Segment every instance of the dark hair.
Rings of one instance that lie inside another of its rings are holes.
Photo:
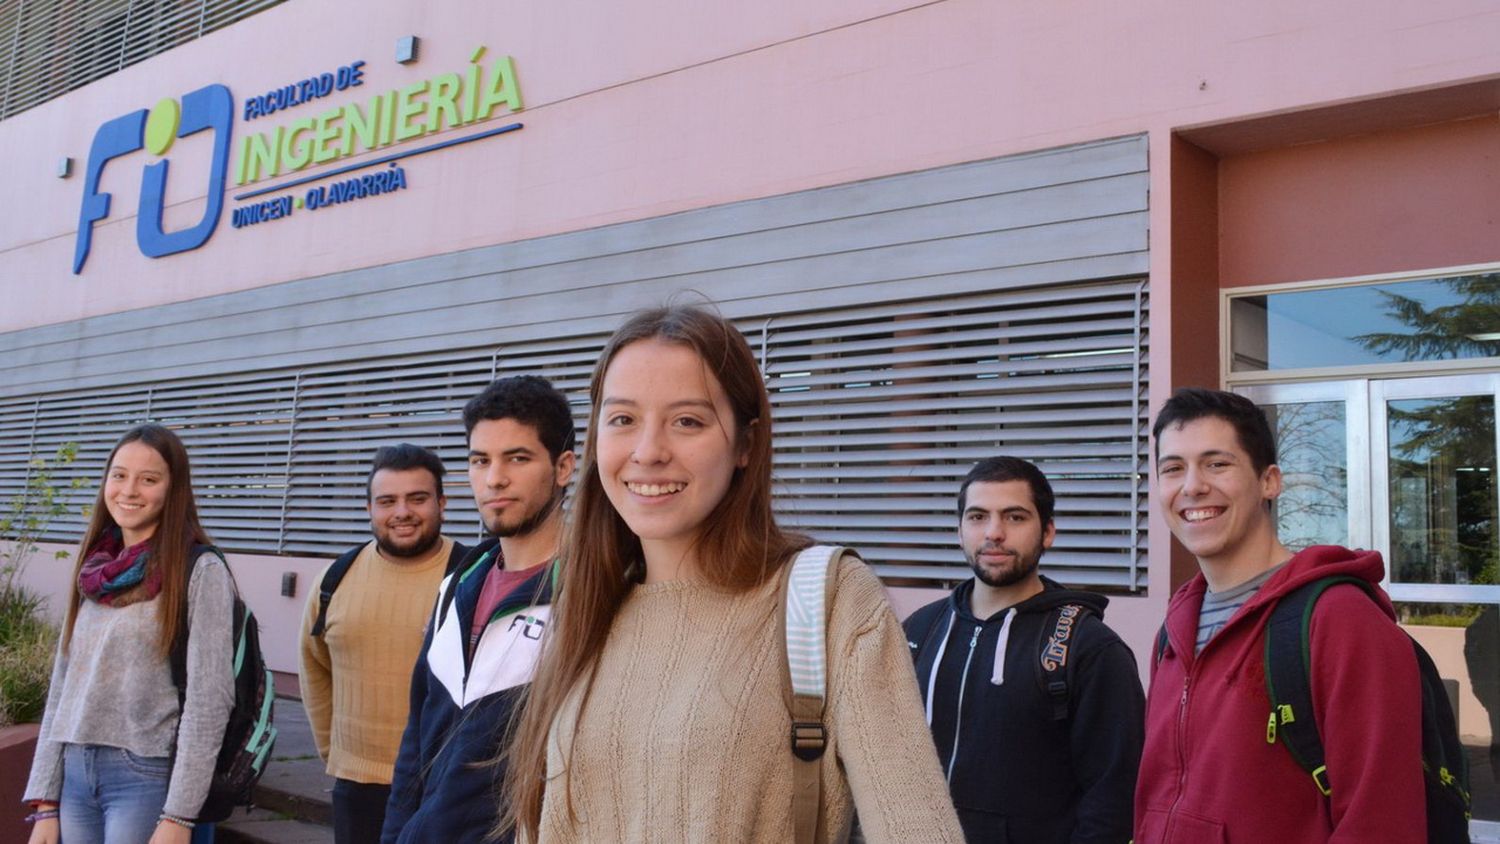
[[[726,431],[732,430],[745,456],[745,465],[735,469],[727,491],[704,521],[698,543],[703,578],[716,588],[743,594],[773,578],[809,539],[779,528],[771,504],[772,418],[768,394],[755,355],[739,330],[725,318],[699,307],[671,306],[634,313],[611,337],[599,358],[590,383],[591,410],[589,431],[598,430],[604,379],[618,352],[637,342],[659,341],[691,349],[701,361],[706,375],[721,385],[735,418],[722,421]],[[641,543],[607,497],[599,474],[597,438],[590,436],[585,443],[584,465],[576,491],[554,623],[550,622],[542,655],[509,745],[500,829],[515,829],[534,839],[539,827],[550,729],[567,696],[581,683],[586,707],[592,675],[619,609],[645,566]],[[573,810],[571,793],[565,796],[570,814]]]
[[[976,482],[995,483],[1013,481],[1026,481],[1031,489],[1033,503],[1044,526],[1053,522],[1055,503],[1055,495],[1048,479],[1035,465],[1023,459],[1009,456],[998,456],[981,460],[969,471],[961,485],[957,496],[958,514],[961,519],[966,506],[966,496],[969,486]]]
[[[466,404],[463,411],[466,439],[480,421],[489,420],[512,419],[533,428],[554,462],[566,451],[574,450],[575,432],[572,414],[566,397],[544,378],[531,374],[497,379]]]
[[[443,496],[443,480],[446,470],[440,458],[429,449],[409,443],[400,443],[395,445],[383,446],[376,451],[367,477],[366,490],[367,501],[371,500],[373,479],[377,472],[384,469],[400,471],[419,468],[427,470],[434,478],[436,495]]]
[[[1248,398],[1228,392],[1194,387],[1185,387],[1177,389],[1159,411],[1152,430],[1156,460],[1160,460],[1160,440],[1162,432],[1169,426],[1180,428],[1190,422],[1210,417],[1223,419],[1234,428],[1239,444],[1246,452],[1257,475],[1278,462],[1275,438],[1264,412]]]
[[[105,463],[89,523],[78,550],[62,634],[62,652],[68,652],[82,596],[78,588],[78,574],[89,551],[106,531],[119,529],[105,502],[105,485],[116,455],[123,446],[133,442],[140,442],[156,451],[167,465],[167,492],[159,522],[149,541],[149,563],[161,572],[161,589],[156,599],[158,627],[157,653],[161,658],[166,659],[186,617],[188,556],[193,544],[210,545],[211,541],[199,522],[186,449],[176,434],[160,424],[146,423],[130,428],[116,443]]]

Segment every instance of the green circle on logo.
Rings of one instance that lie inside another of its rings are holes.
[[[164,98],[157,103],[150,112],[145,129],[145,145],[152,154],[160,156],[169,150],[177,134],[180,123],[180,106],[175,98]]]

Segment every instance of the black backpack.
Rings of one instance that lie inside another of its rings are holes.
[[[1265,678],[1271,706],[1266,735],[1268,743],[1281,741],[1326,797],[1334,784],[1328,782],[1323,745],[1315,722],[1309,678],[1310,645],[1309,628],[1314,604],[1326,589],[1342,583],[1355,584],[1374,599],[1374,586],[1361,578],[1334,576],[1307,583],[1281,598],[1273,610],[1265,633]],[[1456,722],[1439,674],[1428,652],[1411,638],[1420,673],[1422,701],[1422,749],[1429,842],[1469,842],[1470,784],[1467,763]]]
[[[323,635],[326,625],[326,615],[334,593],[367,543],[350,549],[338,557],[325,572],[319,586],[319,603],[317,615],[309,635],[316,638]],[[470,549],[466,546],[455,541],[452,545],[444,574],[451,574],[459,565]]]
[[[274,695],[273,678],[262,657],[256,619],[240,598],[236,589],[232,613],[234,699],[207,796],[196,818],[197,822],[216,822],[228,819],[236,805],[250,806],[254,787],[261,777],[277,736],[277,731],[272,722]],[[172,679],[178,690],[180,711],[184,702],[187,682],[187,646],[190,633],[184,617],[182,632],[174,643],[171,656]],[[224,562],[223,554],[211,546],[195,545],[190,552],[187,575],[189,580],[200,556],[211,552]]]

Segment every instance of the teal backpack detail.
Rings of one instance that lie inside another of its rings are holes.
[[[263,659],[258,637],[258,622],[240,597],[236,588],[232,613],[234,699],[207,796],[195,821],[209,823],[228,819],[236,805],[251,806],[254,786],[262,776],[277,736],[277,730],[273,723],[274,684],[272,676]],[[191,632],[184,621],[181,634],[174,643],[170,660],[173,682],[178,690],[179,706],[184,702],[187,683],[187,639]],[[190,550],[187,576],[190,580],[198,559],[203,553],[211,553],[224,562],[224,558],[217,548],[199,545]]]

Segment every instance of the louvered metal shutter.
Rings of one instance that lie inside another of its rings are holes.
[[[1143,280],[1063,285],[863,307],[846,307],[745,319],[739,323],[760,357],[773,402],[777,511],[787,526],[860,549],[881,575],[904,582],[949,582],[968,576],[956,543],[955,489],[974,461],[1003,452],[1033,460],[1050,476],[1058,495],[1058,539],[1046,558],[1048,573],[1070,584],[1131,590],[1144,588],[1147,304]],[[583,441],[589,376],[607,337],[597,333],[504,347],[176,382],[145,389],[82,393],[0,403],[0,489],[10,493],[24,485],[28,458],[73,440],[81,444],[79,460],[59,478],[85,477],[86,486],[72,497],[76,508],[92,501],[111,441],[130,424],[151,417],[179,431],[192,456],[200,513],[215,539],[228,550],[330,556],[368,537],[364,487],[370,458],[380,445],[406,440],[436,450],[449,468],[447,534],[472,539],[480,530],[466,481],[461,406],[495,376],[543,374],[569,396]],[[50,538],[71,543],[82,530],[81,515],[56,523]]]
[[[277,553],[279,532],[285,520],[286,469],[292,417],[296,400],[296,378],[291,373],[259,373],[250,375],[168,384],[150,391],[150,418],[177,430],[191,458],[194,486],[201,518],[216,543],[225,548],[262,553]]]
[[[283,0],[0,0],[0,120],[278,4]]]
[[[774,411],[778,507],[784,522],[826,540],[858,547],[885,578],[952,581],[970,576],[957,549],[956,492],[963,476],[978,459],[1006,453],[1033,461],[1047,474],[1057,492],[1057,540],[1044,559],[1049,574],[1071,584],[1133,589],[1144,587],[1146,305],[1143,281],[988,294],[775,318],[762,327],[763,352]]]
[[[470,541],[479,533],[478,523],[464,473],[466,450],[460,415],[463,404],[492,379],[493,357],[487,349],[395,361],[305,370],[300,377],[290,464],[290,481],[281,551],[293,554],[333,554],[370,537],[364,488],[372,455],[382,445],[405,441],[435,450],[449,470],[444,490],[448,500],[445,534]]]

